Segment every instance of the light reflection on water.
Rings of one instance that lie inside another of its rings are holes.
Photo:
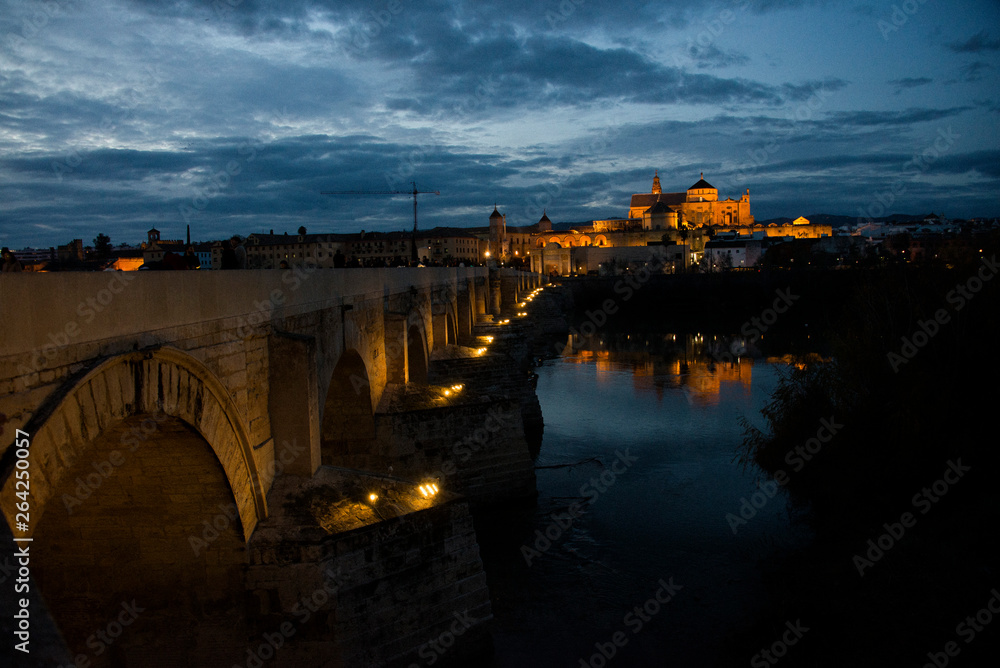
[[[594,340],[540,366],[537,392],[545,420],[545,431],[537,466],[548,467],[596,458],[609,468],[624,451],[638,459],[601,492],[602,464],[587,462],[568,467],[537,469],[538,506],[522,516],[514,512],[502,520],[509,533],[482,546],[495,608],[496,666],[579,666],[618,630],[629,640],[614,658],[615,665],[712,666],[715,647],[760,607],[764,593],[756,563],[762,557],[807,539],[806,530],[791,517],[799,513],[781,492],[734,535],[725,515],[739,512],[741,500],[757,492],[758,470],[745,470],[733,460],[742,438],[740,416],[761,425],[760,410],[766,403],[788,361],[754,358],[727,339],[714,347],[715,359],[704,352],[714,345],[708,335],[633,341],[629,335],[610,341]],[[660,578],[683,586],[683,590],[637,633],[624,615],[656,594]],[[569,528],[554,530],[552,516],[582,497],[595,498]],[[543,547],[535,532],[548,530],[557,538],[527,567],[520,546]],[[743,351],[730,362],[719,351]]]

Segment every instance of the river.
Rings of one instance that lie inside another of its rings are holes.
[[[746,469],[735,459],[742,437],[741,416],[761,427],[760,410],[793,360],[749,355],[716,363],[706,350],[726,351],[731,341],[703,333],[650,335],[623,333],[605,341],[597,335],[539,365],[537,391],[546,425],[537,463],[538,506],[527,510],[513,508],[477,522],[493,602],[495,655],[487,665],[501,668],[531,666],[714,666],[725,643],[763,608],[766,596],[758,561],[809,540],[801,509],[789,501],[783,489],[774,488],[770,499],[757,486],[763,479],[757,469]],[[757,492],[755,515],[744,523],[734,524],[732,517]],[[574,503],[584,510],[574,518],[571,509]]]

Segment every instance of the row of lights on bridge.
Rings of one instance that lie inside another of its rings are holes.
[[[435,482],[426,482],[417,486],[417,489],[424,498],[429,499],[437,495],[440,491],[439,485]],[[377,492],[370,492],[368,496],[368,500],[370,504],[374,504],[381,498]]]
[[[426,482],[417,486],[417,488],[423,497],[429,499],[434,497],[440,492],[440,488],[436,482]],[[447,397],[460,392],[465,388],[464,384],[455,384],[443,390],[443,394]],[[524,302],[519,303],[519,307],[524,308],[527,302],[531,302],[543,288],[536,288]],[[371,492],[368,496],[369,503],[373,504],[377,502],[380,497],[376,492]],[[492,343],[495,338],[491,335],[482,337],[487,344]],[[477,355],[481,355],[485,353],[487,349],[485,346],[479,348],[475,351]],[[499,324],[510,324],[510,319],[503,319]],[[518,316],[526,316],[527,312],[519,312]]]

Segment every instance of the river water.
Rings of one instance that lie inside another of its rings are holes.
[[[732,363],[715,361],[707,349],[726,350],[730,341],[702,333],[656,335],[620,334],[607,341],[594,336],[539,366],[537,392],[546,424],[537,464],[538,507],[505,512],[481,522],[490,529],[479,533],[493,601],[495,652],[489,666],[713,666],[725,642],[758,614],[767,600],[758,561],[809,540],[802,513],[780,488],[735,534],[726,514],[739,515],[742,501],[759,491],[760,472],[744,468],[735,458],[742,437],[741,416],[762,426],[760,411],[792,360],[746,356]],[[584,513],[570,520],[569,507],[579,501]]]

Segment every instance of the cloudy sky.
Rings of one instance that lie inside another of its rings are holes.
[[[512,224],[533,224],[545,209],[554,221],[580,221],[625,215],[631,193],[648,191],[656,168],[666,191],[684,191],[704,173],[725,198],[750,189],[753,213],[760,219],[816,213],[852,215],[937,212],[951,217],[1000,216],[1000,2],[988,1],[663,0],[508,0],[504,3],[431,0],[272,0],[0,0],[0,243],[14,247],[55,245],[105,232],[115,243],[140,241],[153,225],[167,238],[181,238],[189,222],[194,240],[306,226],[310,232],[398,229],[411,225],[412,201],[405,197],[329,197],[320,190],[406,190],[413,179],[421,190],[440,190],[420,200],[420,225],[484,225],[496,202]]]

